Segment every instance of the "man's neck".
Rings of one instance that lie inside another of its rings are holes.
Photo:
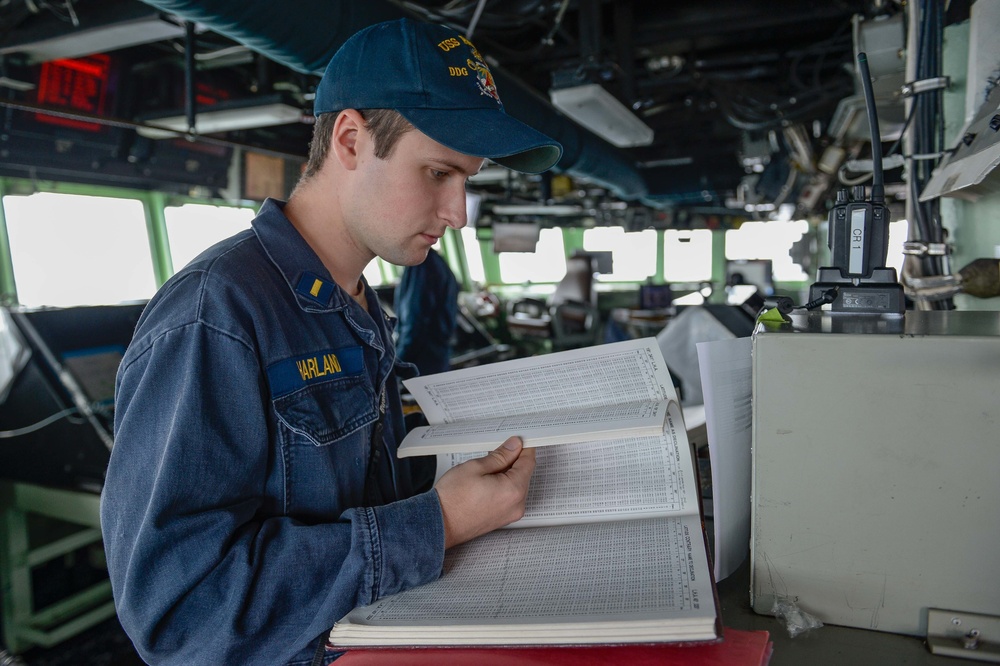
[[[367,312],[368,310],[368,303],[365,291],[364,282],[359,279],[355,288],[356,293],[349,290],[346,290],[352,299],[357,303]]]
[[[361,274],[371,258],[364,255],[350,237],[343,222],[338,200],[328,192],[323,192],[324,186],[317,182],[301,184],[293,193],[284,209],[285,215],[326,267],[334,281],[366,309],[366,303]]]

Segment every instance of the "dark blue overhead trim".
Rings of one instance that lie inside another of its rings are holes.
[[[401,9],[384,0],[297,0],[291,3],[276,3],[271,0],[142,0],[147,4],[167,13],[205,25],[211,30],[245,45],[268,58],[300,72],[321,75],[330,59],[340,45],[357,30],[377,22],[399,18],[405,15]],[[639,200],[649,192],[642,175],[626,154],[577,125],[561,114],[544,98],[498,67],[492,68],[506,111],[511,115],[562,143],[565,153],[555,169],[607,188],[622,199]]]

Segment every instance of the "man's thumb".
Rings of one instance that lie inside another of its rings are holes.
[[[519,436],[512,436],[496,449],[488,457],[491,461],[495,461],[497,468],[493,472],[501,471],[509,467],[516,461],[524,444]]]

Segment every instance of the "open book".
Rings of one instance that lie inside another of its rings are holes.
[[[667,404],[678,399],[656,340],[646,338],[468,368],[404,381],[404,385],[415,397],[430,425],[413,429],[404,439],[397,454],[401,457],[446,453],[491,451],[513,433],[521,436],[525,445],[531,447],[628,436],[656,435],[663,431]]]
[[[720,637],[718,604],[709,567],[693,465],[680,408],[675,401],[666,401],[666,419],[657,434],[571,443],[538,448],[524,518],[506,529],[498,530],[447,551],[441,579],[354,610],[332,628],[329,642],[338,647],[446,645],[565,645],[707,641]],[[665,368],[654,340],[641,344],[607,345],[583,351],[592,358],[608,358],[623,350],[648,361],[643,368]],[[560,357],[576,365],[581,353],[568,352],[538,358],[554,375]],[[439,474],[473,455],[454,453],[438,456]],[[647,380],[622,371],[615,380],[625,387]],[[507,384],[506,391],[517,392],[520,387]]]

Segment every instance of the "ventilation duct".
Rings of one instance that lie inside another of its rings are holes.
[[[247,0],[237,3],[227,0],[142,0],[157,9],[203,25],[209,29],[247,46],[268,58],[301,72],[321,75],[330,59],[340,45],[355,32],[371,24],[406,16],[401,9],[385,1],[353,2],[349,0],[298,0],[277,12],[271,0]],[[648,193],[646,183],[636,166],[624,153],[578,126],[561,114],[545,99],[514,77],[495,66],[493,73],[508,113],[560,142],[565,150],[556,169],[607,188],[623,199],[640,199]]]

